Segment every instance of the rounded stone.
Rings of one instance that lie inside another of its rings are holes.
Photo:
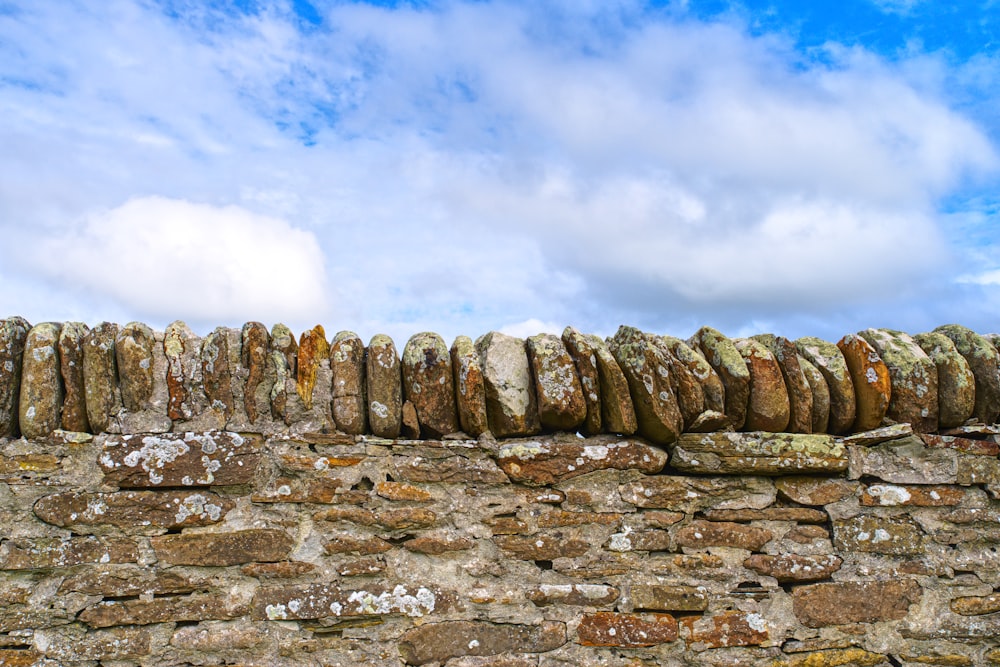
[[[671,385],[682,417],[684,429],[688,429],[694,425],[705,410],[705,399],[701,384],[687,365],[679,361],[671,351],[669,345],[659,336],[652,336],[652,343],[659,348],[662,354],[668,361],[670,365],[670,375]]]
[[[789,400],[790,408],[790,416],[787,432],[809,434],[813,432],[813,401],[812,390],[799,362],[800,357],[793,343],[784,337],[767,334],[762,334],[751,337],[766,347],[774,356],[780,368]]]
[[[454,385],[454,380],[449,350],[440,335],[432,332],[422,332],[411,337],[404,348],[402,362],[403,389],[405,398],[412,403],[415,409],[422,433],[425,437],[437,438],[459,431]]]
[[[661,337],[675,358],[687,367],[701,385],[705,410],[724,413],[725,409],[725,389],[721,380],[714,369],[704,356],[679,338],[665,335]]]
[[[586,339],[595,353],[600,384],[601,404],[601,419],[604,432],[630,435],[636,432],[638,426],[627,380],[621,368],[604,340],[593,334],[587,334]]]
[[[804,337],[796,341],[797,350],[818,369],[826,381],[830,399],[829,423],[827,429],[830,434],[845,434],[851,431],[856,415],[856,396],[847,363],[838,347],[832,343],[813,337]]]
[[[966,327],[952,324],[939,327],[934,331],[944,334],[953,341],[959,353],[966,359],[975,378],[975,407],[972,415],[985,424],[995,424],[1000,416],[1000,352],[986,339]]]
[[[402,380],[399,356],[393,341],[387,334],[375,334],[369,343],[365,360],[366,366],[365,378],[368,407],[368,419],[371,431],[376,436],[386,438],[398,438],[402,427]]]
[[[825,379],[819,369],[803,356],[799,355],[797,361],[809,386],[812,402],[811,421],[812,433],[826,433],[828,428],[830,409],[830,393]]]
[[[750,391],[750,374],[742,357],[729,338],[713,328],[706,326],[698,330],[688,342],[691,347],[697,347],[718,375],[725,389],[725,414],[736,431],[743,428],[746,417]]]
[[[139,322],[131,322],[123,327],[116,337],[115,348],[123,405],[125,409],[134,412],[146,408],[154,390],[153,369],[153,356],[154,332],[146,325]]]
[[[746,363],[750,376],[748,407],[744,429],[750,431],[784,432],[788,424],[790,417],[790,404],[780,367],[776,359],[767,348],[757,341],[750,339],[739,339],[734,341],[734,345]]]
[[[586,405],[582,387],[573,361],[560,338],[552,334],[540,334],[529,337],[526,342],[529,360],[531,365],[538,406],[539,417],[542,427],[551,430],[574,431],[583,422],[586,415]]]
[[[118,324],[103,322],[89,331],[84,341],[84,354],[83,361],[86,405],[88,420],[94,433],[108,432],[114,423],[122,407],[118,379],[115,345],[118,332]]]
[[[837,344],[847,363],[856,395],[856,415],[852,429],[856,432],[868,431],[880,427],[889,407],[892,393],[889,371],[876,350],[864,338],[848,333]]]
[[[11,317],[0,321],[0,437],[16,437],[19,433],[19,402],[24,345],[30,325],[27,321],[20,317]]]
[[[329,348],[329,362],[332,373],[332,395],[331,406],[333,419],[338,430],[354,435],[365,434],[368,430],[369,405],[367,399],[367,389],[365,351],[364,343],[356,333],[349,331],[341,331],[336,334]],[[379,426],[389,426],[393,419],[389,412],[389,405],[381,404],[385,407],[380,411],[386,420]],[[395,411],[394,415],[397,426],[400,413],[401,398],[397,394],[394,406]],[[390,338],[391,354],[395,361],[395,348]],[[397,361],[395,368],[398,377],[399,370]],[[389,352],[383,348],[380,348],[380,352]],[[395,388],[399,391],[398,379]]]
[[[587,435],[594,435],[600,433],[602,429],[601,387],[596,354],[587,337],[576,329],[568,326],[564,330],[562,334],[562,341],[575,365],[582,389],[586,410],[586,414],[582,430]]]
[[[938,429],[938,385],[936,365],[907,333],[886,329],[871,329],[859,332],[859,336],[871,344],[888,368],[892,387],[887,416],[898,423],[910,423],[916,432],[932,432]]]
[[[608,342],[608,346],[618,363],[627,380],[637,419],[639,434],[656,444],[665,445],[676,441],[682,431],[683,420],[671,382],[670,362],[652,336],[632,327],[622,326]]]
[[[25,340],[19,402],[19,419],[20,431],[25,438],[34,439],[45,437],[58,428],[60,424],[63,391],[59,365],[58,348],[60,324],[48,322],[36,325],[29,331]]]
[[[486,391],[484,377],[480,359],[473,342],[468,336],[457,336],[450,350],[456,390],[456,401],[460,425],[465,434],[476,437],[489,430],[488,418],[486,408]]]
[[[480,357],[484,375],[487,411],[490,430],[497,438],[532,435],[540,432],[541,426],[537,409],[537,402],[525,342],[521,339],[494,331],[486,334],[476,340],[475,345]]]
[[[958,351],[953,341],[942,333],[931,332],[917,335],[912,338],[929,357],[937,369],[938,391],[938,416],[939,428],[951,428],[963,425],[972,415],[975,408],[975,377],[967,361]]]
[[[62,325],[58,344],[60,367],[64,391],[61,424],[62,429],[75,432],[90,432],[90,425],[87,416],[84,378],[83,371],[84,341],[89,331],[87,325],[77,322],[67,322]]]
[[[246,413],[250,422],[256,422],[260,416],[260,411],[257,393],[265,378],[268,353],[270,345],[270,336],[265,326],[259,322],[249,322],[243,325],[241,336],[241,365],[246,373],[244,392]]]

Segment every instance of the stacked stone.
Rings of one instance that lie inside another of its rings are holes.
[[[410,337],[400,354],[390,337],[378,334],[366,346],[354,332],[342,331],[329,340],[320,325],[296,337],[286,326],[249,323],[240,330],[219,327],[203,338],[178,321],[159,334],[142,323],[86,325],[45,323],[32,327],[21,318],[8,318],[0,328],[0,435],[40,438],[59,430],[96,433],[144,433],[220,429],[294,433],[321,432],[388,438],[431,439],[491,436],[506,438],[557,432],[636,434],[663,447],[676,442],[683,433],[705,433],[719,430],[847,434],[900,422],[927,433],[959,427],[971,420],[990,425],[1000,418],[1000,355],[995,340],[954,324],[914,337],[884,328],[847,335],[836,344],[810,337],[793,341],[769,334],[734,340],[707,326],[685,341],[624,326],[606,341],[568,327],[560,337],[544,333],[524,340],[493,331],[475,340],[460,335],[449,348],[439,335],[427,332]]]

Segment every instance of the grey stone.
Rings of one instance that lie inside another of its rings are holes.
[[[58,352],[60,325],[56,323],[42,323],[31,328],[25,340],[19,403],[19,420],[20,430],[25,438],[34,439],[45,437],[60,427],[63,392]]]
[[[586,339],[594,351],[600,380],[601,394],[602,426],[605,432],[630,435],[636,432],[638,426],[627,380],[619,365],[604,340],[595,335],[586,335]]]
[[[537,404],[526,348],[523,340],[497,332],[490,332],[477,339],[475,345],[480,357],[484,373],[487,413],[491,432],[498,438],[505,437],[532,435],[540,431],[541,425],[538,417]]]
[[[248,419],[252,423],[258,422],[259,417],[270,411],[269,398],[270,389],[265,382],[270,343],[270,336],[265,326],[258,322],[249,322],[244,325],[241,334],[241,365],[247,374],[244,383],[244,405]]]
[[[103,322],[89,331],[84,341],[84,357],[83,361],[86,405],[88,420],[94,433],[111,432],[120,430],[116,422],[122,407],[118,378],[115,346],[118,330],[118,324]]]
[[[888,368],[891,380],[891,395],[887,415],[893,421],[910,423],[917,432],[932,432],[938,429],[938,383],[936,365],[907,333],[885,329],[868,329],[858,334],[874,347]]]
[[[587,337],[574,328],[567,326],[562,333],[562,340],[575,365],[580,381],[586,408],[586,415],[582,429],[585,435],[594,435],[602,432],[602,416],[601,387],[596,354]]]
[[[329,360],[333,378],[332,391],[332,415],[338,430],[354,435],[365,434],[368,430],[368,416],[372,406],[368,404],[367,396],[366,363],[366,352],[364,344],[358,335],[350,331],[340,331],[334,338],[329,350]],[[394,411],[390,418],[389,406],[385,405],[380,430],[385,430],[386,422],[391,422],[394,416],[398,428],[401,400],[397,393],[393,407]],[[381,354],[386,357],[391,352],[397,377],[399,373],[398,361],[395,360],[395,348],[389,339],[390,351],[380,347]],[[394,385],[398,393],[398,379]]]
[[[450,353],[442,337],[434,332],[422,332],[411,337],[404,348],[402,359],[402,372],[404,396],[415,408],[422,433],[425,437],[436,438],[459,431],[453,374]]]
[[[484,375],[479,355],[471,338],[464,336],[457,336],[450,350],[456,393],[456,403],[460,425],[463,432],[475,438],[489,430],[489,426],[486,405],[486,392]]]
[[[90,426],[87,418],[85,388],[83,368],[84,341],[89,330],[85,324],[77,322],[67,322],[62,325],[58,344],[60,368],[64,392],[61,422],[62,429],[75,432],[89,432]]]
[[[622,326],[607,343],[627,380],[637,419],[639,434],[657,444],[664,445],[676,441],[682,430],[683,420],[670,380],[670,363],[659,345],[655,344],[651,336],[631,327]]]
[[[573,431],[583,422],[586,416],[586,404],[582,387],[573,360],[559,337],[551,334],[539,334],[531,337],[526,340],[529,362],[532,369],[540,422],[543,428],[552,430]]]
[[[707,326],[698,330],[687,343],[692,347],[697,347],[718,375],[725,389],[725,413],[734,429],[739,429],[744,426],[750,391],[750,374],[742,357],[731,341],[719,331]]]
[[[967,360],[975,378],[975,407],[972,415],[985,424],[996,424],[1000,415],[1000,353],[989,341],[968,328],[953,324],[939,327],[934,331],[944,334],[953,341],[959,353]]]
[[[368,406],[368,420],[372,433],[378,437],[389,438],[399,438],[402,426],[402,379],[400,361],[394,342],[387,334],[376,334],[369,342],[365,359],[366,367],[365,377]]]
[[[0,437],[16,437],[19,433],[19,402],[23,353],[26,338],[31,325],[21,317],[11,317],[0,321]]]
[[[958,351],[953,341],[942,333],[931,332],[913,336],[914,340],[934,363],[937,371],[938,399],[938,420],[939,428],[951,428],[961,426],[971,417],[975,407],[975,377],[967,361]]]
[[[664,335],[660,337],[667,345],[674,357],[688,368],[701,385],[704,401],[704,410],[725,413],[725,389],[720,378],[704,356],[679,338]]]

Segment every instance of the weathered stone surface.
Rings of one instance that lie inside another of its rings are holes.
[[[582,556],[589,550],[590,546],[587,542],[574,538],[565,539],[552,535],[537,534],[528,536],[516,535],[501,535],[492,537],[495,544],[508,555],[521,560],[539,560],[550,561],[557,558]]]
[[[239,569],[244,575],[261,579],[283,579],[300,577],[316,570],[315,564],[299,561],[281,561],[272,563],[250,563],[243,566]]]
[[[22,435],[28,439],[42,438],[60,427],[63,391],[58,353],[58,343],[61,325],[54,323],[42,323],[31,328],[25,338],[19,404],[19,424]]]
[[[243,327],[241,334],[241,366],[246,372],[244,388],[245,408],[248,418],[251,423],[257,422],[259,418],[269,412],[269,397],[270,389],[265,382],[266,372],[270,343],[270,336],[265,326],[259,322],[247,322]]]
[[[799,621],[808,627],[814,628],[851,623],[871,623],[885,621],[899,620],[906,616],[911,605],[919,601],[923,591],[917,582],[909,579],[892,581],[877,581],[821,583],[797,587],[792,591],[793,611]]]
[[[392,481],[387,481],[376,484],[374,489],[377,495],[390,500],[417,501],[428,501],[434,497],[426,490],[410,484]]]
[[[696,351],[685,342],[678,338],[664,335],[661,338],[675,358],[686,367],[701,385],[705,410],[724,414],[725,408],[725,389],[720,378],[712,366],[701,353]]]
[[[971,417],[975,408],[975,377],[968,362],[958,351],[953,341],[942,333],[932,332],[913,336],[913,340],[917,343],[934,364],[937,371],[938,409],[938,426],[943,429],[960,426]]]
[[[654,584],[636,584],[631,587],[630,594],[632,605],[634,610],[657,611],[698,612],[708,609],[709,595],[704,586],[697,586]]]
[[[690,512],[710,508],[764,508],[775,500],[775,487],[769,480],[759,477],[698,477],[659,475],[623,485],[620,490],[621,496],[624,501],[643,508],[662,509]]]
[[[725,389],[725,413],[734,429],[742,429],[745,422],[750,390],[750,373],[741,355],[732,342],[719,331],[707,326],[700,328],[688,342],[691,347],[698,348],[718,375]]]
[[[985,424],[997,423],[1000,418],[1000,352],[986,339],[967,328],[953,324],[939,327],[934,331],[943,334],[952,340],[958,352],[966,359],[975,378],[975,404],[973,416]]]
[[[409,551],[432,555],[438,555],[450,552],[467,550],[473,548],[475,542],[467,536],[448,533],[440,533],[438,534],[427,534],[405,541],[402,546]]]
[[[674,356],[669,346],[661,337],[653,336],[652,341],[660,350],[663,356],[670,363],[670,377],[671,387],[676,398],[682,417],[683,429],[692,430],[706,411],[704,393],[701,384],[689,367]]]
[[[459,430],[453,373],[450,354],[444,341],[437,333],[425,332],[411,336],[404,348],[402,362],[402,371],[404,395],[415,407],[423,437],[441,437]]]
[[[826,432],[836,434],[844,434],[850,431],[856,417],[856,400],[854,386],[844,356],[836,345],[814,337],[799,338],[795,343],[799,353],[818,369],[826,382],[830,400],[829,421]],[[814,410],[818,400],[814,392]],[[821,432],[815,428],[813,432]],[[809,376],[807,370],[807,381]]]
[[[601,433],[603,424],[602,417],[601,384],[596,353],[586,336],[573,327],[569,326],[564,329],[561,339],[575,366],[581,385],[585,406],[585,419],[581,430],[586,435],[595,435]]]
[[[867,340],[859,335],[847,334],[837,344],[846,361],[855,391],[856,399],[856,414],[852,432],[869,431],[880,426],[889,407],[892,393],[889,370],[876,351]]]
[[[948,448],[929,448],[916,435],[871,446],[848,446],[849,466],[848,476],[852,479],[870,476],[895,484],[956,484],[958,477],[958,451]]]
[[[654,343],[654,337],[631,327],[622,326],[608,342],[608,346],[626,377],[635,411],[639,434],[656,444],[664,445],[675,441],[682,431],[683,422],[679,407],[671,385],[670,362],[664,355],[661,346]]]
[[[461,455],[434,457],[416,455],[418,456],[394,456],[392,462],[392,474],[394,478],[406,482],[436,482],[501,484],[507,482],[508,478],[493,460],[484,455],[468,456]]]
[[[100,628],[123,625],[145,625],[157,623],[233,619],[244,615],[248,610],[247,606],[227,595],[211,594],[202,594],[187,596],[173,596],[148,600],[103,601],[82,611],[77,618],[91,627]]]
[[[399,651],[406,665],[420,665],[433,662],[440,664],[452,657],[469,656],[486,656],[512,652],[529,653],[540,653],[553,650],[566,643],[566,628],[562,622],[545,621],[538,625],[497,624],[483,621],[447,621],[427,624],[406,631],[400,638]]]
[[[10,317],[0,321],[0,437],[16,437],[19,433],[19,402],[23,356],[25,341],[31,325],[21,317]]]
[[[613,436],[597,436],[583,440],[550,438],[542,442],[530,440],[516,440],[504,442],[499,451],[497,461],[503,471],[513,480],[534,485],[548,485],[596,470],[609,469],[636,469],[650,474],[659,472],[666,465],[667,457],[666,453],[637,440],[619,439]]]
[[[951,610],[956,613],[965,616],[972,616],[983,615],[993,613],[1000,611],[1000,593],[994,593],[986,596],[971,596],[959,597],[951,600],[950,605]]]
[[[819,369],[799,354],[797,360],[810,389],[812,400],[812,433],[826,433],[828,429],[830,410],[830,392],[825,379]]]
[[[668,551],[672,549],[673,545],[669,531],[655,529],[635,530],[627,527],[623,531],[612,535],[604,546],[607,550],[621,553],[635,551]]]
[[[41,647],[45,656],[61,665],[71,664],[75,661],[119,660],[141,658],[150,654],[153,643],[152,635],[148,629],[140,627],[119,627],[83,633],[80,626],[65,629],[52,629],[36,631],[34,635],[35,643]]]
[[[64,391],[63,403],[61,415],[61,426],[64,430],[78,432],[89,432],[90,426],[86,411],[86,400],[83,370],[84,341],[90,329],[85,324],[77,322],[67,322],[62,325],[58,343],[60,370]],[[2,435],[2,425],[0,425],[0,435]],[[0,368],[0,377],[4,373]],[[0,339],[0,348],[3,344]]]
[[[831,554],[814,556],[790,554],[772,555],[754,554],[745,560],[743,565],[761,575],[774,577],[779,583],[798,583],[815,581],[827,579],[835,572],[839,570],[843,561],[841,557]]]
[[[537,403],[525,344],[523,340],[495,332],[491,332],[477,339],[475,345],[480,357],[484,375],[488,421],[493,435],[499,438],[533,435],[539,432],[541,428],[537,410]]]
[[[391,438],[399,438],[402,427],[402,377],[399,357],[394,343],[390,337],[384,334],[377,334],[370,340],[365,359],[365,377],[368,420],[372,433],[378,437]],[[338,373],[337,362],[331,361],[334,371],[334,392],[337,392]],[[337,348],[336,340],[331,352]]]
[[[560,338],[551,334],[538,334],[527,339],[526,344],[533,377],[540,422],[543,428],[558,431],[575,431],[578,426],[582,424],[586,416],[586,404],[582,387],[573,361]]]
[[[394,548],[391,543],[378,537],[369,535],[355,535],[346,533],[331,534],[323,549],[329,554],[348,554],[370,555],[384,553]]]
[[[774,356],[782,375],[789,401],[790,413],[787,431],[794,433],[813,433],[813,392],[799,362],[800,357],[794,344],[786,338],[769,334],[754,335],[750,338],[760,343]]]
[[[740,548],[752,551],[757,551],[773,538],[772,532],[764,528],[735,523],[695,520],[678,531],[675,537],[677,545],[681,547],[702,548],[717,546]]]
[[[910,485],[872,484],[863,488],[859,500],[862,506],[908,506],[927,507],[950,506],[958,505],[965,497],[965,492],[960,488],[952,486],[934,485]]]
[[[147,325],[137,322],[131,322],[119,331],[115,343],[115,351],[123,405],[125,409],[133,412],[145,409],[152,397],[154,387],[153,372],[153,357],[154,333]]]
[[[287,560],[294,544],[293,540],[285,531],[274,529],[249,529],[237,531],[218,533],[187,533],[166,535],[150,538],[151,545],[158,559],[162,562],[177,565],[218,566],[222,567],[253,562],[270,562]]]
[[[599,607],[612,604],[619,598],[619,591],[614,586],[594,584],[569,584],[555,585],[543,584],[526,592],[526,597],[537,606],[546,606],[555,604],[564,605]]]
[[[840,441],[845,445],[859,445],[870,446],[893,440],[901,439],[913,435],[914,432],[911,424],[905,422],[885,426],[867,431],[856,433],[840,438]]]
[[[600,380],[601,394],[602,425],[605,432],[629,435],[635,433],[638,427],[634,408],[630,394],[628,382],[622,370],[605,341],[594,335],[585,335],[586,339],[594,351]]]
[[[307,411],[312,409],[314,401],[314,395],[320,368],[325,362],[329,363],[331,352],[324,328],[317,324],[314,328],[304,331],[300,334],[296,358],[295,387],[298,395]]]
[[[375,359],[366,361],[366,352],[363,342],[353,331],[340,331],[335,337],[329,349],[329,362],[332,373],[332,414],[337,429],[349,434],[358,435],[368,432],[369,414],[378,421],[379,437],[395,437],[398,437],[401,415],[401,380],[399,363],[393,341],[386,336],[373,338]],[[378,395],[368,403],[369,383]],[[366,372],[370,367],[376,375],[370,384]],[[393,433],[385,436],[380,433]]]
[[[183,321],[176,321],[168,325],[164,333],[164,350],[167,361],[168,415],[172,420],[193,420],[207,410],[208,402],[204,392],[201,358],[202,341]]]
[[[456,393],[456,402],[459,421],[462,431],[475,438],[489,430],[488,418],[486,408],[486,395],[485,380],[479,355],[471,338],[464,336],[457,336],[450,350]]]
[[[84,376],[86,408],[89,424],[95,433],[110,432],[122,406],[119,386],[115,348],[118,326],[112,323],[103,322],[89,331],[84,341],[83,372]]]
[[[759,474],[766,475],[799,474],[807,472],[841,472],[848,468],[847,450],[835,437],[822,434],[800,434],[753,432],[747,433],[716,432],[707,434],[683,434],[672,449],[671,466],[684,472],[719,474]]]
[[[915,521],[907,516],[892,517],[877,515],[861,515],[847,519],[834,521],[834,543],[839,551],[856,551],[895,555],[915,555],[921,553],[923,532]]]
[[[43,497],[34,504],[34,513],[42,520],[54,525],[77,529],[90,526],[113,526],[140,534],[159,534],[168,529],[209,525],[219,522],[234,505],[232,501],[208,492],[131,491],[127,492],[99,493],[63,492]]]
[[[910,423],[917,432],[932,432],[938,428],[938,386],[936,365],[907,333],[886,329],[868,329],[858,334],[874,347],[886,365],[890,374],[892,389],[891,397],[887,412],[888,417],[894,421]]]
[[[87,536],[64,538],[40,538],[24,540],[8,540],[0,544],[0,569],[9,570],[30,570],[69,567],[83,564],[114,563],[134,563],[139,558],[138,546],[134,540],[121,538],[99,538]]]
[[[333,584],[307,584],[265,587],[259,589],[252,603],[251,617],[256,620],[302,620],[326,618],[402,615],[418,618],[436,611],[441,612],[454,608],[454,594],[432,587],[405,585],[389,585],[375,584],[369,588],[358,590],[343,589]]]
[[[125,488],[225,485],[249,483],[254,477],[260,458],[261,436],[242,436],[236,433],[222,432],[187,433],[109,436],[105,439],[103,452],[98,461],[107,482]]]
[[[740,646],[751,646],[763,644],[769,640],[767,621],[760,614],[751,612],[727,611],[703,617],[686,617],[681,619],[680,634],[695,650]]]
[[[740,339],[732,341],[744,360],[750,374],[749,395],[744,429],[751,431],[785,432],[790,418],[790,403],[780,366],[771,352],[759,342],[752,339]]]
[[[269,398],[273,417],[290,425],[293,419],[289,386],[293,386],[296,375],[298,347],[294,335],[286,325],[279,323],[273,326],[270,334],[271,348],[268,359],[268,372],[274,376],[274,382],[271,388]]]
[[[747,523],[755,521],[787,521],[810,524],[821,524],[826,522],[829,518],[826,512],[809,508],[795,507],[770,507],[762,509],[723,509],[707,510],[701,513],[702,518],[713,521],[743,522]]]
[[[610,646],[624,648],[634,648],[651,646],[676,641],[678,634],[677,620],[669,614],[632,614],[609,612],[597,612],[584,615],[577,629],[577,643],[586,646]]]
[[[200,358],[203,386],[209,409],[217,414],[217,421],[224,426],[235,411],[235,400],[232,381],[232,374],[236,369],[230,367],[230,337],[227,327],[218,327],[206,336],[202,343]]]
[[[190,593],[206,586],[204,581],[186,576],[173,571],[154,571],[149,568],[136,565],[98,565],[80,571],[64,579],[58,590],[60,594],[75,592],[104,597],[133,597],[143,595],[172,595]]]

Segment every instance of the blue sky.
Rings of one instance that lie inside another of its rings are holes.
[[[200,332],[249,320],[393,336],[399,343],[417,331],[434,330],[448,338],[499,329],[523,335],[572,326],[607,335],[623,323],[684,337],[708,323],[734,336],[762,332],[832,338],[872,325],[917,332],[957,321],[984,332],[1000,330],[1000,1],[941,3],[928,0],[843,0],[837,3],[767,2],[336,2],[296,0],[0,1],[0,230],[6,251],[0,266],[0,315],[21,314],[30,320],[145,321],[158,328],[182,318]]]

